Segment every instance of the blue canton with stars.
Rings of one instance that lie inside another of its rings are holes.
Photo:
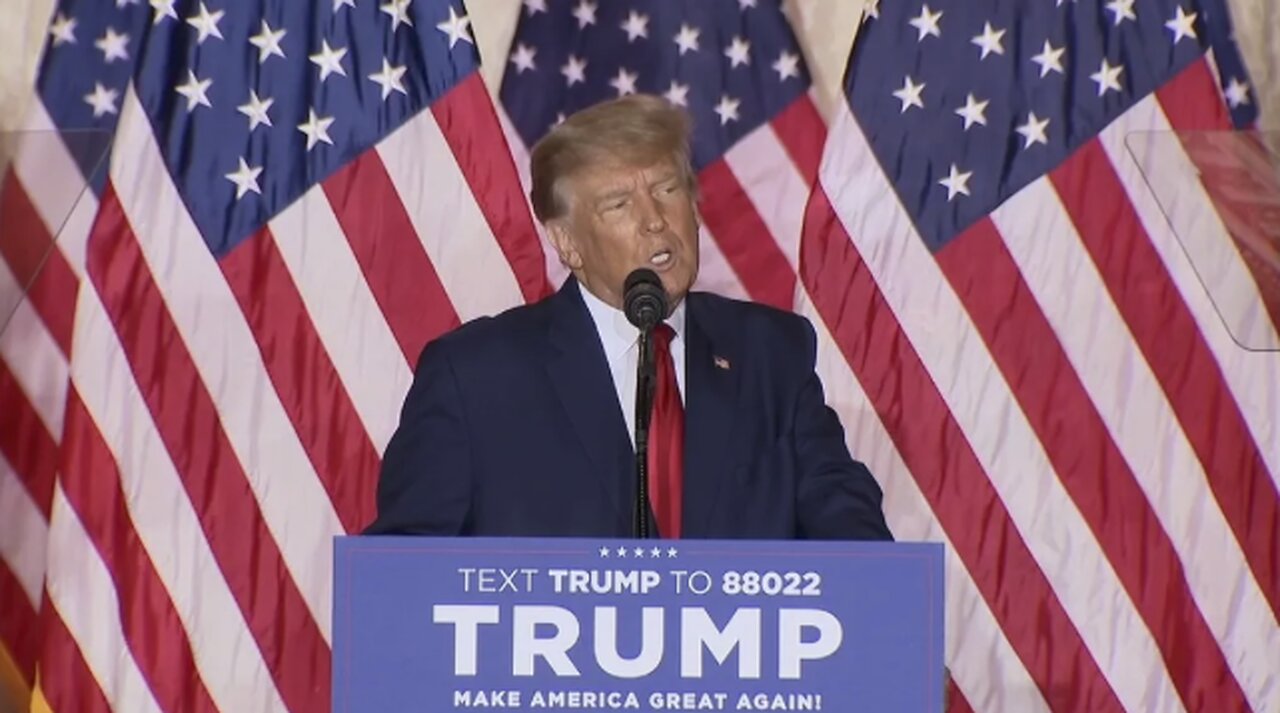
[[[38,80],[38,90],[54,123],[63,131],[88,128],[114,130],[131,77],[171,175],[193,219],[215,255],[222,256],[311,187],[372,146],[478,68],[478,57],[462,3],[448,0],[149,0],[62,0],[55,13]],[[101,193],[103,179],[97,174],[93,186]],[[89,177],[92,167],[86,159],[80,165]]]
[[[526,145],[532,145],[566,114],[607,99],[635,92],[661,95],[688,110],[693,120],[693,160],[697,169],[716,161],[736,142],[766,122],[808,90],[810,81],[798,44],[776,0],[700,0],[691,3],[668,0],[525,0],[501,89],[501,101]]]
[[[1212,47],[1233,120],[1239,127],[1253,122],[1256,110],[1239,55],[1231,40],[1227,12],[1218,0],[928,0],[884,0],[872,7],[857,39],[846,76],[846,94],[853,113],[926,243],[935,251],[1022,188],[1054,168],[1133,105],[1159,88]]]

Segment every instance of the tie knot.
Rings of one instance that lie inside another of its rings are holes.
[[[653,333],[656,347],[664,349],[668,349],[675,336],[674,330],[669,324],[662,322],[655,326]]]

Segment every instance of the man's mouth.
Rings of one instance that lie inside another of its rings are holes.
[[[674,256],[671,250],[663,250],[654,254],[650,259],[650,264],[657,268],[662,268],[670,264],[673,260]]]

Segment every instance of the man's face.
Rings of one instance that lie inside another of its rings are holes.
[[[584,169],[564,180],[568,202],[567,215],[549,222],[549,235],[563,262],[570,267],[586,288],[606,303],[621,309],[624,280],[630,272],[643,266],[653,270],[660,278],[674,308],[691,287],[698,270],[698,225],[692,193],[679,169],[671,159],[664,159],[648,166],[638,167],[622,164],[601,164]]]

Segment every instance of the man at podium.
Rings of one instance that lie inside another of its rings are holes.
[[[815,365],[816,337],[803,316],[691,290],[699,265],[696,179],[690,162],[688,117],[660,98],[634,95],[593,106],[568,118],[536,144],[531,156],[532,205],[560,259],[573,272],[558,292],[536,303],[470,322],[428,344],[421,356],[396,431],[386,450],[377,493],[378,516],[367,532],[436,535],[624,537],[633,534],[637,469],[634,441],[639,331],[621,311],[629,277],[646,268],[665,293],[668,315],[652,332],[653,384],[646,456],[650,530],[661,538],[892,539],[881,509],[881,490],[865,466],[850,456],[837,415],[827,407]]]

